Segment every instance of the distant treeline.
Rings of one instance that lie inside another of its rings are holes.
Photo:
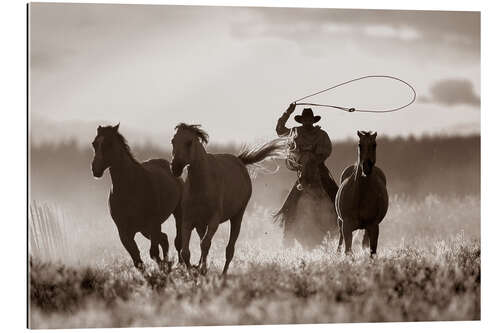
[[[478,195],[480,191],[480,136],[475,136],[463,137],[383,138],[377,139],[377,165],[383,169],[388,179],[388,187],[390,194],[406,195],[413,197],[424,196],[430,193],[442,195]],[[32,199],[54,201],[83,209],[102,208],[106,209],[106,200],[110,185],[110,178],[105,175],[102,180],[97,181],[91,176],[90,165],[93,155],[90,144],[88,148],[82,148],[74,142],[55,144],[32,144],[30,150],[30,181]],[[254,186],[252,204],[263,205],[273,209],[281,203],[296,177],[295,173],[285,168],[280,161],[278,172],[271,174],[260,174],[253,180]],[[336,181],[345,167],[355,162],[357,155],[357,142],[351,141],[333,142],[333,153],[327,161],[327,165]],[[138,160],[160,157],[170,160],[170,150],[151,145],[132,146],[132,150]],[[242,146],[230,145],[208,144],[207,150],[214,153],[223,152],[237,154]],[[269,164],[270,169],[276,168],[273,164]]]

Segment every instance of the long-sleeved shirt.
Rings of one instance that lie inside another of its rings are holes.
[[[285,112],[278,120],[276,128],[276,131],[279,136],[288,136],[293,132],[297,133],[294,139],[296,148],[298,154],[309,152],[313,153],[318,162],[324,162],[332,152],[332,145],[328,134],[318,126],[316,126],[311,129],[307,129],[302,126],[294,127],[290,129],[285,126],[287,121],[292,113]]]

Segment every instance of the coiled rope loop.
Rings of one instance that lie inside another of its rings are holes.
[[[294,101],[293,104],[298,105],[304,105],[324,107],[328,107],[337,109],[348,112],[354,112],[377,113],[385,113],[394,112],[402,109],[407,107],[415,102],[417,96],[416,91],[412,85],[405,81],[399,78],[393,76],[387,75],[368,75],[361,77],[357,78],[340,83],[317,92],[303,97]],[[359,109],[352,107],[346,107],[333,105],[312,103],[303,102],[299,103],[301,101],[307,98],[315,96],[330,90],[332,90],[341,86],[346,85],[359,80],[367,79],[369,78],[384,78],[396,80],[403,83],[408,86],[411,90],[413,94],[412,99],[406,104],[397,108],[377,110],[373,109]]]

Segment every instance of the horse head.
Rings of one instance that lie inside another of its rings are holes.
[[[310,152],[306,152],[301,155],[299,162],[299,181],[301,185],[306,186],[311,186],[320,184],[320,180],[318,164],[314,158],[314,154]]]
[[[358,154],[358,163],[361,167],[364,175],[370,175],[376,162],[376,140],[377,132],[356,131],[359,137]]]
[[[92,143],[94,151],[94,156],[91,167],[94,177],[98,178],[102,177],[103,174],[106,169],[109,168],[116,157],[117,147],[117,139],[121,139],[124,143],[123,137],[118,133],[119,123],[115,126],[98,126],[97,130],[97,134],[95,138]]]
[[[172,154],[173,158],[172,163],[172,173],[178,178],[181,174],[185,166],[190,164],[199,156],[200,146],[202,147],[202,143],[208,143],[208,134],[200,128],[200,125],[190,125],[183,123],[181,123],[175,127],[176,132],[171,142],[173,147]]]

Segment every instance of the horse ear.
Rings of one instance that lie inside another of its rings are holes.
[[[362,131],[361,133],[358,129],[357,134],[360,139],[362,136]]]
[[[113,130],[116,132],[118,132],[118,131],[120,124],[119,122],[117,125],[113,126]]]
[[[102,130],[102,126],[99,125],[97,129],[97,133],[99,134]]]
[[[374,137],[372,138],[376,138],[377,136],[377,132],[374,132],[372,136]]]

